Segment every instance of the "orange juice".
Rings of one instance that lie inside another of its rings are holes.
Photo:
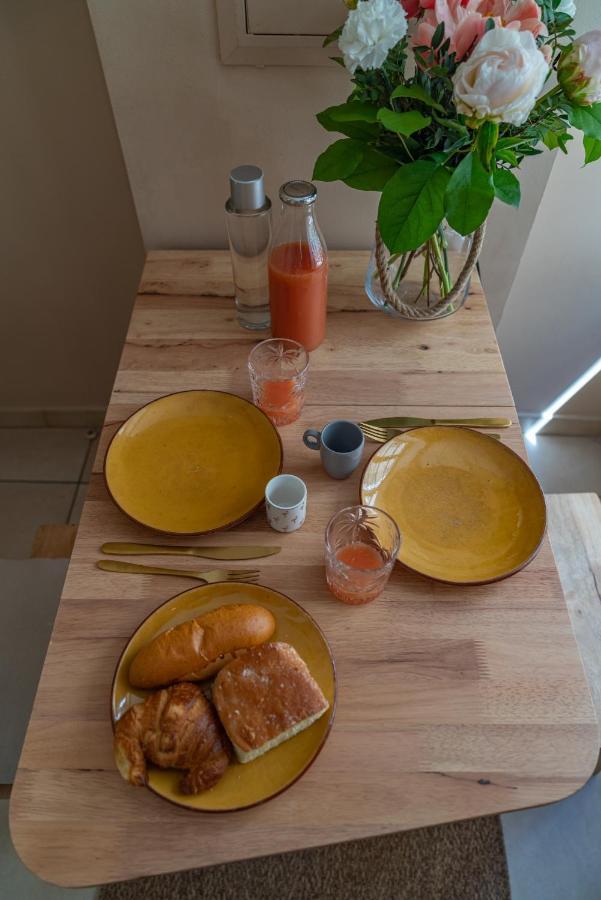
[[[272,333],[274,337],[294,339],[310,351],[318,347],[325,337],[328,265],[326,253],[318,253],[305,242],[279,244],[273,249],[269,262],[269,287]]]
[[[380,552],[374,547],[357,540],[342,547],[336,551],[334,564],[326,568],[326,577],[329,588],[338,600],[351,605],[360,605],[368,603],[376,599],[382,591],[388,577],[386,561]]]
[[[364,570],[371,570],[380,568],[383,564],[383,560],[381,554],[372,546],[359,542],[355,542],[341,548],[336,555],[338,560],[353,568]]]
[[[303,405],[304,397],[303,392],[292,379],[283,380],[263,381],[260,386],[258,401],[259,406],[272,420],[277,425],[290,424],[298,419]]]

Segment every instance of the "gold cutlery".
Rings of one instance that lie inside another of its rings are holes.
[[[258,570],[231,570],[221,569],[202,571],[166,568],[162,567],[148,566],[112,560],[100,560],[96,562],[96,566],[105,571],[121,573],[181,576],[190,578],[207,583],[228,582],[256,582],[260,574]]]
[[[429,425],[463,425],[474,428],[509,428],[512,424],[512,420],[505,417],[461,418],[427,418],[404,416],[398,417],[388,417],[372,419],[360,422],[359,426],[371,426],[385,428],[408,428]]]
[[[367,439],[379,443],[384,443],[396,436],[403,433],[404,429],[398,428],[385,428],[368,425],[362,422],[359,427]],[[501,434],[487,432],[480,432],[500,441]]]
[[[281,551],[281,546],[229,546],[224,547],[212,546],[191,546],[148,544],[132,542],[120,543],[116,541],[102,544],[101,551],[106,554],[125,555],[175,555],[201,557],[212,559],[235,560],[241,560],[265,557],[277,554]]]

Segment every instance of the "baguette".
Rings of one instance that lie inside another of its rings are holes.
[[[271,612],[260,606],[248,604],[235,604],[220,607],[206,614],[173,627],[160,634],[136,654],[129,668],[129,680],[132,687],[148,689],[184,681],[200,681],[216,673],[231,659],[236,650],[253,647],[266,641],[273,635],[276,623]]]

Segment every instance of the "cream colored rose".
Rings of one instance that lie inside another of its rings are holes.
[[[540,51],[532,34],[527,31],[518,31],[511,28],[493,28],[484,35],[469,58],[459,66],[453,78],[455,102],[458,112],[471,118],[503,122],[517,126],[525,123],[541,91],[549,70],[549,65]]]
[[[566,95],[575,105],[588,106],[601,102],[601,30],[594,30],[584,34],[575,40],[573,45],[562,54],[558,68],[558,79]]]

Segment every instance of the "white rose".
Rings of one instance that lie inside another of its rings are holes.
[[[574,18],[576,14],[576,5],[574,0],[560,0],[560,4],[555,11],[562,13]]]
[[[504,28],[493,28],[484,35],[469,58],[459,66],[453,78],[455,103],[459,112],[472,118],[503,122],[517,126],[522,125],[527,119],[543,86],[549,70],[549,66],[530,32]]]
[[[361,0],[355,9],[349,13],[338,42],[339,47],[343,54],[346,68],[353,74],[358,67],[367,70],[381,67],[390,51],[407,33],[407,20],[405,12],[399,0]]]
[[[558,79],[566,95],[575,105],[588,106],[601,102],[601,30],[594,30],[584,34],[575,40],[572,46],[562,54],[558,68]]]

